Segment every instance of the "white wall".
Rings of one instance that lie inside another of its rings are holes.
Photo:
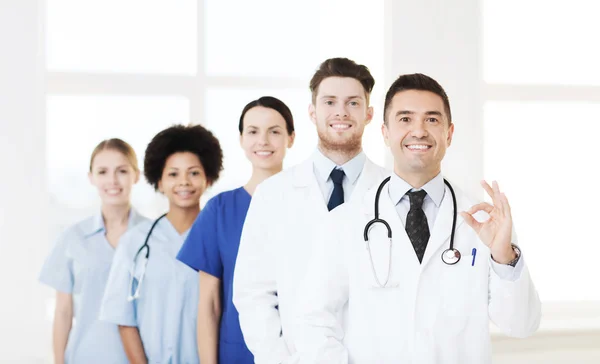
[[[0,285],[1,289],[0,308],[0,363],[34,363],[44,355],[43,349],[49,345],[48,333],[41,330],[44,326],[44,309],[42,288],[35,281],[45,253],[47,233],[47,196],[45,184],[45,174],[44,153],[45,149],[44,116],[43,57],[40,52],[39,25],[40,7],[36,0],[0,0],[0,163],[2,167],[0,195]]]
[[[446,1],[440,0],[400,1],[386,0],[386,48],[390,53],[386,58],[386,88],[401,74],[412,73],[423,73],[437,80],[445,89],[449,97],[455,126],[455,132],[453,142],[446,155],[443,167],[444,174],[455,184],[473,198],[484,198],[478,181],[483,178],[482,131],[483,110],[481,93],[482,89],[480,35],[480,17],[479,0]]]

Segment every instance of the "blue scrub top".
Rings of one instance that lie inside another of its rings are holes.
[[[163,217],[157,224],[148,241],[150,252],[143,281],[141,285],[139,298],[130,302],[127,297],[135,292],[142,273],[145,259],[145,250],[137,256],[135,270],[133,264],[135,255],[143,244],[153,222],[142,223],[124,235],[117,250],[102,303],[100,319],[117,325],[138,327],[148,363],[199,364],[196,339],[196,326],[198,295],[199,290],[197,273],[176,259],[176,255],[188,233],[180,235],[167,218]],[[133,275],[134,283],[131,291],[129,290],[130,280]]]
[[[43,266],[39,279],[43,283],[61,292],[72,294],[75,320],[70,333],[65,353],[65,363],[107,363],[124,364],[128,363],[117,327],[112,324],[98,320],[102,298],[108,278],[115,251],[105,237],[106,231],[101,213],[75,224],[65,231],[60,238]],[[128,225],[129,231],[138,224],[148,220],[131,209]]]
[[[196,270],[205,272],[221,280],[222,294],[222,316],[220,324],[219,347],[219,363],[254,364],[253,356],[245,344],[240,327],[238,313],[232,302],[232,287],[234,270],[243,226],[252,196],[242,187],[237,189],[221,193],[210,200],[206,205],[192,226],[190,233],[177,257],[182,262]]]

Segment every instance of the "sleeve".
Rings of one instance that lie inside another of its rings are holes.
[[[128,296],[134,293],[129,291],[129,287],[132,274],[133,259],[128,252],[128,246],[130,241],[135,235],[128,231],[121,239],[115,253],[101,305],[100,314],[100,320],[123,326],[137,326],[136,311],[136,305],[135,301],[128,301]],[[138,265],[142,263],[140,257]],[[136,289],[135,285],[132,290]]]
[[[57,241],[54,247],[45,262],[42,268],[39,279],[41,283],[45,284],[61,292],[70,294],[73,292],[74,280],[73,261],[69,254],[69,247],[73,241],[77,238],[75,232],[69,230],[63,234]]]
[[[313,245],[311,258],[309,262],[307,272],[299,289],[299,311],[296,323],[298,332],[295,344],[299,354],[299,361],[303,364],[348,364],[348,351],[343,345],[344,331],[340,319],[340,315],[349,298],[349,283],[346,247],[339,238],[340,232],[336,233],[335,212],[340,212],[334,210],[328,217],[322,225],[319,236]]]
[[[218,231],[218,218],[215,197],[208,202],[195,221],[182,247],[176,258],[196,271],[202,271],[222,280],[223,274],[223,265],[219,248]]]
[[[233,286],[233,302],[239,313],[240,324],[246,345],[253,354],[256,364],[277,364],[284,363],[291,355],[281,334],[282,330],[281,320],[279,315],[276,279],[276,261],[275,248],[277,243],[269,232],[273,229],[272,222],[277,210],[272,202],[276,196],[271,196],[272,192],[266,191],[263,183],[256,188],[244,224],[234,273]]]
[[[489,285],[489,316],[491,320],[505,334],[512,337],[526,337],[532,335],[539,327],[541,319],[541,302],[531,277],[523,255],[522,254],[515,267],[499,265],[496,268],[490,256]],[[513,244],[518,245],[516,235],[513,229]]]

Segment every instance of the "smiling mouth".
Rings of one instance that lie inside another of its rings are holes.
[[[274,152],[272,151],[257,151],[253,153],[260,157],[268,157],[274,154]]]
[[[105,192],[107,195],[114,196],[119,195],[122,191],[122,189],[116,189],[112,188],[114,189],[109,189],[105,190]]]
[[[410,145],[406,145],[405,147],[411,151],[421,152],[422,151],[426,151],[432,148],[432,146],[431,145],[421,144],[412,144]]]
[[[342,131],[350,129],[352,126],[349,124],[340,123],[336,123],[334,124],[330,124],[330,127],[335,130],[338,131]]]
[[[176,195],[182,198],[188,198],[194,195],[195,194],[195,190],[187,190],[185,191],[179,191],[175,192]]]

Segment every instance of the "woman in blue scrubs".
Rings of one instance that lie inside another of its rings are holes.
[[[100,319],[118,325],[127,356],[131,363],[178,363],[195,364],[199,363],[196,341],[196,325],[198,298],[198,277],[194,271],[175,258],[200,210],[200,199],[205,190],[217,180],[222,167],[222,152],[218,140],[206,129],[200,125],[190,126],[175,125],[161,132],[154,137],[147,147],[144,162],[144,174],[149,183],[169,200],[169,211],[159,219],[138,225],[123,237],[116,254],[102,304]]]
[[[289,109],[281,100],[267,96],[251,102],[243,109],[239,123],[240,143],[253,168],[250,180],[242,187],[219,194],[209,201],[195,222],[177,258],[182,262],[199,272],[200,288],[201,293],[198,309],[198,349],[202,364],[254,364],[253,356],[245,345],[239,323],[238,314],[232,302],[232,281],[242,229],[252,194],[259,183],[282,170],[282,165],[286,150],[292,146],[295,137],[293,118]]]
[[[130,195],[132,187],[139,179],[139,172],[136,154],[129,144],[119,139],[110,139],[101,142],[93,151],[90,163],[89,180],[97,188],[101,203],[101,207],[97,214],[82,221],[67,229],[62,235],[44,265],[39,280],[56,290],[56,304],[53,327],[54,363],[124,363],[128,363],[117,328],[113,325],[98,320],[100,305],[116,247],[121,236],[135,225],[147,220],[135,212],[130,203]],[[77,323],[73,327],[74,317]]]

